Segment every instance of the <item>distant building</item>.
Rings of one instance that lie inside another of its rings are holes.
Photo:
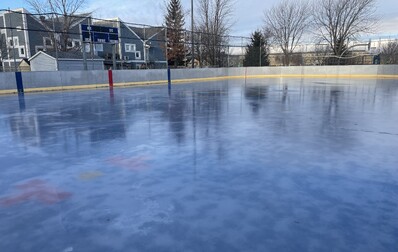
[[[140,68],[141,65],[144,64],[143,53],[143,46],[139,37],[131,28],[118,18],[111,18],[113,19],[102,20],[93,22],[93,25],[118,28],[119,34],[119,43],[115,45],[116,56],[115,54],[117,69],[133,69]],[[113,44],[94,44],[94,54],[99,56],[105,59],[105,67],[108,69],[113,67]]]
[[[25,58],[23,59],[22,59],[18,66],[18,71],[23,72],[27,72],[31,71],[31,69],[29,59]]]
[[[66,71],[83,70],[84,68],[83,54],[80,52],[76,52],[72,53],[68,52],[58,52],[58,60],[55,52],[48,52],[40,51],[30,58],[29,59],[30,67],[31,71]],[[87,60],[87,70],[104,70],[104,59],[97,56],[91,56]]]
[[[165,42],[166,40],[166,32],[164,27],[135,27],[129,26],[140,38],[143,45],[144,51],[144,61],[145,65],[149,68],[163,68],[167,66],[165,47],[166,48]]]
[[[102,20],[93,22],[93,25],[119,28],[119,42],[116,46],[116,63],[118,69],[129,69],[152,68],[159,68],[166,67],[165,50],[165,31],[163,27],[136,27],[124,22],[119,18],[111,18],[113,19]],[[108,68],[112,67],[113,63],[112,59],[113,51],[113,45],[109,44],[94,44],[94,53],[99,56],[105,58],[105,67]]]
[[[43,16],[33,15],[26,10],[24,8],[8,11],[0,12],[0,26],[5,27],[0,30],[0,59],[2,63],[2,71],[14,71],[15,67],[15,63],[18,66],[24,58],[30,58],[38,52],[41,51],[55,51],[52,36],[59,40],[59,34],[53,32],[53,27],[55,27],[55,31],[62,31],[61,27],[62,17],[58,21],[51,19],[47,19]],[[80,23],[91,23],[89,14],[84,14],[73,23],[69,31],[70,33],[65,50],[70,51],[81,51]]]

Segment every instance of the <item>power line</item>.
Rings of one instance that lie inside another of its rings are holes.
[[[73,35],[80,36],[83,34],[76,32],[67,32],[54,30],[38,29],[28,28],[28,29],[20,27],[8,27],[0,26],[0,29],[5,29],[23,31],[41,32],[44,33],[52,33],[68,35]],[[216,43],[218,44],[214,46],[221,47],[228,47],[226,46],[233,47],[243,47],[240,45],[229,44],[221,43]],[[152,38],[151,41],[156,42],[160,42],[162,43],[167,41],[164,39],[156,39]],[[131,40],[133,38],[126,36],[119,36],[120,39],[129,39]],[[181,42],[177,42],[186,45],[190,45],[191,43],[187,41],[183,41]],[[193,44],[197,46],[200,45],[206,45],[206,43],[203,43],[197,42]],[[94,41],[94,44],[102,44],[100,43],[95,43]]]

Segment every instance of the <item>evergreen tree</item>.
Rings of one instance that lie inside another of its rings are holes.
[[[183,30],[185,23],[183,12],[180,0],[170,0],[170,1],[167,7],[167,13],[165,16],[165,24],[167,28],[167,53],[168,61],[169,65],[173,65],[176,67],[184,64],[185,54],[185,45],[184,30]]]
[[[264,35],[259,31],[256,31],[252,34],[251,39],[251,43],[247,46],[246,51],[245,58],[243,62],[243,65],[247,67],[250,66],[268,66],[269,64],[268,51],[268,44]],[[260,54],[260,50],[261,52],[261,57]]]

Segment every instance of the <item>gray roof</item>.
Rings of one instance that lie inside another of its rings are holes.
[[[94,20],[93,23],[93,25],[98,26],[115,27],[115,28],[118,27],[118,21],[112,20]]]
[[[45,17],[45,19],[40,19],[40,17],[38,17],[42,24],[46,25],[48,28],[52,30],[54,24],[56,32],[57,31],[63,31],[64,19],[61,15],[61,17],[55,18],[54,19],[50,17]],[[72,19],[72,24],[70,25],[74,26],[77,25],[81,23],[86,19],[90,17],[91,14],[87,13],[88,14],[83,14],[74,16]]]
[[[83,53],[81,52],[75,51],[71,51],[69,52],[58,52],[58,59],[83,59]],[[87,53],[87,59],[89,60],[93,59],[98,60],[104,60],[104,59],[98,56],[93,55],[92,57],[90,53]],[[56,58],[56,52],[54,51],[45,51],[41,52],[44,53],[54,58]],[[33,58],[35,55],[31,57]]]
[[[146,40],[158,34],[162,36],[163,34],[164,36],[163,27],[153,27],[143,28],[139,27],[129,26],[129,28],[133,30],[142,40]]]

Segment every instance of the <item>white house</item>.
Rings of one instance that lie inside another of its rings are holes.
[[[39,51],[29,59],[31,71],[65,71],[84,70],[84,66],[83,55],[81,52],[58,52],[56,56],[56,52]],[[87,55],[87,70],[104,70],[104,59],[96,56]]]

